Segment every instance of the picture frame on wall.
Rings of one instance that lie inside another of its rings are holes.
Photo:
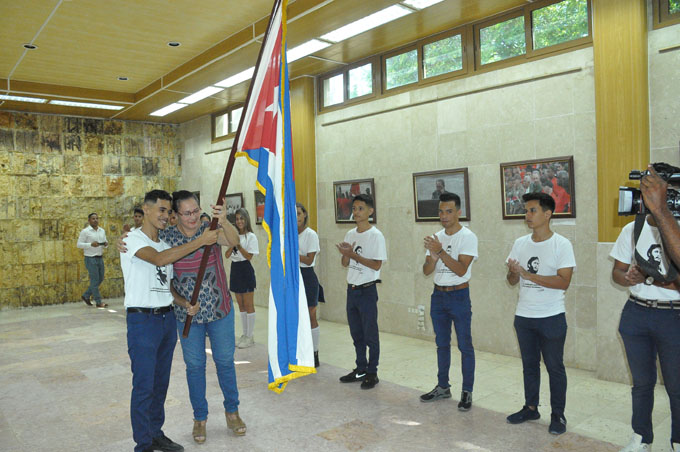
[[[373,213],[369,219],[369,223],[376,223],[377,215],[377,203],[375,193],[374,179],[362,179],[342,181],[337,181],[333,182],[333,191],[335,210],[335,223],[353,223],[352,208],[351,204],[353,197],[359,194],[367,194],[373,197],[374,209]]]
[[[226,195],[225,207],[227,210],[227,220],[235,225],[235,218],[236,211],[244,206],[244,202],[243,193],[234,193]]]
[[[524,219],[526,211],[522,197],[525,193],[534,192],[543,192],[552,196],[556,203],[555,211],[551,217],[556,218],[576,218],[574,168],[574,161],[573,156],[558,157],[505,163],[500,163],[501,196],[503,219]]]
[[[256,224],[258,225],[262,224],[263,219],[264,215],[265,195],[258,190],[254,190],[255,214]]]
[[[471,217],[470,209],[468,168],[458,168],[425,172],[413,173],[414,213],[417,222],[439,221],[439,196],[443,193],[453,193],[459,196],[461,200],[461,211],[460,221],[470,221]]]

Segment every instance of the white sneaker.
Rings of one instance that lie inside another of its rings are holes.
[[[242,349],[247,348],[248,348],[254,345],[254,337],[252,336],[250,337],[244,336],[243,341],[242,341],[238,344],[238,348]]]
[[[242,335],[236,342],[236,346],[237,348],[241,348],[241,344],[247,339],[247,336],[246,335]]]
[[[624,448],[619,451],[622,452],[651,452],[652,448],[652,444],[642,443],[642,436],[638,434],[633,433],[632,439],[628,445]]]
[[[671,450],[674,452],[680,452],[680,443],[671,442]]]

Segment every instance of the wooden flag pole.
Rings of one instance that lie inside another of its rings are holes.
[[[226,170],[223,179],[216,204],[222,207],[235,162],[235,158],[245,116],[246,110],[250,100],[253,88],[253,84],[251,80],[248,92],[233,143]],[[213,245],[205,245],[204,251],[200,265],[190,303],[193,307],[197,302],[203,280],[208,260]],[[268,38],[275,12],[281,1],[282,0],[276,0],[272,9],[268,26],[263,39],[263,44],[258,55],[257,61],[255,66],[254,77],[257,76],[264,48],[264,43],[266,43]],[[193,316],[187,314],[182,336],[187,338],[189,333]],[[217,227],[217,218],[213,218],[210,224],[210,230],[215,230]]]

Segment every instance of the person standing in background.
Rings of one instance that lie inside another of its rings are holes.
[[[84,256],[85,266],[88,272],[90,282],[88,288],[80,298],[89,306],[93,306],[89,298],[94,297],[96,307],[101,308],[108,307],[107,303],[102,302],[99,287],[104,280],[105,270],[103,259],[103,251],[108,245],[105,232],[99,225],[97,213],[91,213],[88,217],[88,221],[89,225],[81,231],[77,243],[77,247],[84,250]]]
[[[319,348],[319,338],[320,334],[318,322],[316,316],[316,310],[319,298],[319,282],[314,270],[316,255],[320,252],[320,248],[318,236],[316,232],[307,226],[308,220],[308,213],[305,207],[300,203],[296,203],[298,231],[300,268],[305,290],[309,312],[314,352],[315,367],[319,367],[320,363],[318,354]]]
[[[258,240],[253,232],[248,212],[245,208],[239,208],[235,214],[235,222],[239,235],[239,244],[227,251],[228,256],[231,260],[230,280],[229,285],[236,298],[240,313],[243,333],[236,345],[239,348],[247,348],[254,345],[254,328],[256,315],[254,305],[254,291],[256,287],[256,279],[254,270],[250,261],[254,255],[259,254]]]

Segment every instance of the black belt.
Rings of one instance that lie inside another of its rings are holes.
[[[136,307],[130,307],[126,308],[126,313],[144,313],[159,314],[163,314],[172,311],[173,309],[172,305],[161,307],[156,308]]]
[[[381,280],[377,280],[366,283],[358,285],[348,284],[348,289],[354,290],[359,289],[367,288],[376,285],[376,284],[381,282]]]
[[[95,258],[102,258],[102,256],[86,256],[84,257]]]
[[[680,300],[674,300],[670,301],[662,300],[650,300],[639,298],[631,294],[629,297],[629,301],[638,305],[643,306],[648,308],[665,309],[680,309]]]
[[[455,291],[465,289],[469,287],[469,284],[470,283],[466,282],[459,285],[449,286],[440,286],[436,284],[434,286],[435,290],[445,292]]]

